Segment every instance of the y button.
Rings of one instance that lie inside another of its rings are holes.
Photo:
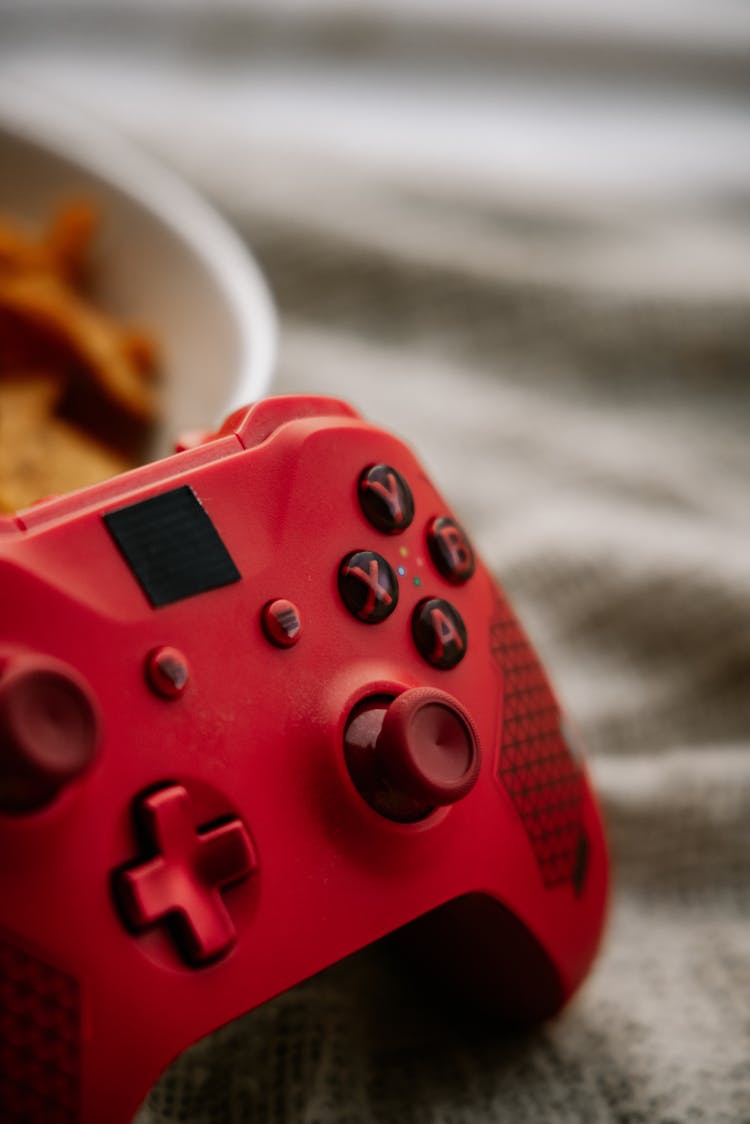
[[[414,517],[414,500],[408,484],[398,471],[387,464],[376,464],[365,470],[359,479],[359,499],[362,510],[369,522],[377,529],[388,534],[399,534],[409,527]]]

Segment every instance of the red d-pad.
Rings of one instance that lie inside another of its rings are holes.
[[[248,877],[257,867],[254,849],[244,825],[237,817],[204,829],[196,829],[190,795],[182,785],[173,784],[142,797],[136,812],[149,843],[156,852],[153,858],[119,872],[115,879],[115,892],[124,917],[131,927],[139,931],[161,922],[171,921],[180,953],[189,964],[203,964],[225,955],[236,941],[235,929],[221,893],[223,889]]]

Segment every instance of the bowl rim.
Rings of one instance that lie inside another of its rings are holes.
[[[155,216],[177,239],[188,245],[210,272],[227,305],[238,334],[238,365],[234,387],[223,408],[226,413],[264,396],[270,391],[278,348],[278,318],[270,287],[252,252],[214,207],[177,173],[164,166],[116,127],[98,118],[19,79],[4,77],[0,83],[0,131],[34,144],[60,158],[77,164]]]

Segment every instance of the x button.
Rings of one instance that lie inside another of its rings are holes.
[[[339,569],[338,580],[340,594],[348,610],[359,619],[368,623],[379,623],[388,617],[395,609],[398,601],[398,582],[393,570],[385,558],[373,551],[356,551],[346,556]]]

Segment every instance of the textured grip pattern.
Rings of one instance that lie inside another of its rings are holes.
[[[79,1115],[80,1033],[79,1008],[79,988],[75,980],[10,943],[7,937],[0,937],[0,1118],[4,1124],[74,1124]]]
[[[499,774],[511,797],[534,850],[545,884],[550,887],[571,880],[578,883],[586,852],[586,842],[582,830],[583,779],[581,771],[561,733],[559,709],[544,671],[525,633],[505,599],[498,595],[497,611],[491,623],[490,642],[493,656],[503,675],[504,692]]]

